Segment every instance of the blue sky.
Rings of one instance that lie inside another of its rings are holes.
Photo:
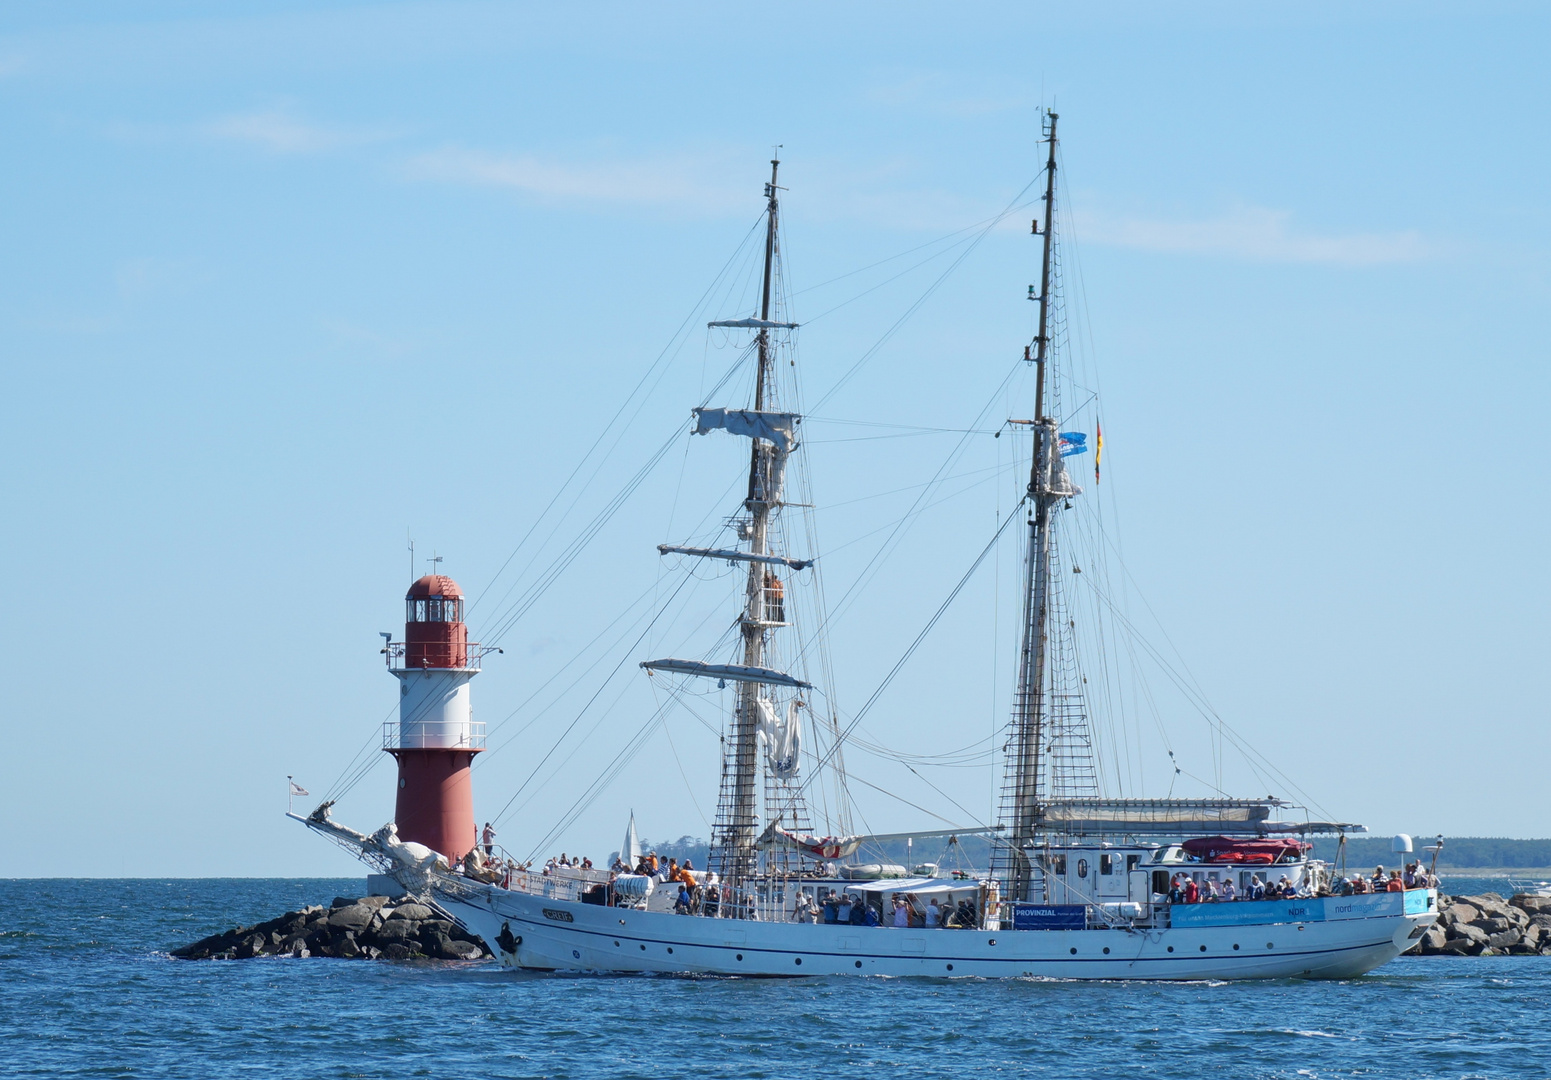
[[[758,217],[770,147],[782,145],[788,275],[807,395],[819,399],[938,278],[941,258],[867,293],[914,259],[832,280],[993,216],[1037,173],[1039,106],[1061,111],[1074,318],[1103,391],[1106,505],[1150,640],[1171,645],[1222,717],[1333,813],[1384,830],[1551,836],[1540,788],[1545,746],[1547,383],[1546,13],[1533,5],[1316,5],[1252,13],[1230,4],[1114,5],[1101,17],[1053,5],[786,5],[779,9],[421,5],[65,4],[8,8],[0,18],[0,102],[9,153],[0,180],[0,356],[10,408],[1,429],[4,560],[15,581],[2,639],[13,669],[0,771],[0,874],[280,874],[352,872],[350,862],[282,817],[286,774],[325,790],[394,708],[375,634],[400,627],[409,533],[477,598],[474,632],[513,579],[498,570],[569,471],[600,438],[616,448],[558,536],[574,531],[681,422],[732,354],[702,330],[673,336]],[[867,571],[867,534],[904,514],[914,494],[867,498],[928,479],[958,437],[860,428],[855,422],[967,428],[1027,341],[1038,250],[1020,224],[992,231],[806,428],[831,597]],[[502,728],[476,773],[477,813],[494,814],[597,686],[585,681],[539,716],[522,704],[663,572],[654,547],[711,511],[738,462],[689,438],[515,628],[473,687],[479,717]],[[995,477],[926,514],[833,632],[841,703],[858,707],[983,545],[1014,491],[1008,441],[976,438],[962,464]],[[921,755],[987,736],[1007,715],[1011,551],[972,584],[869,721],[872,734]],[[606,855],[632,805],[645,835],[705,834],[714,801],[715,739],[692,718],[672,721],[558,845]],[[581,748],[502,830],[514,847],[537,841],[653,705],[643,680],[616,682]],[[1155,670],[1159,721],[1192,777],[1215,780],[1211,731]],[[369,828],[391,816],[392,762],[383,762],[340,801],[339,816]],[[989,813],[995,777],[979,768],[936,770],[931,781],[979,814]],[[923,806],[942,800],[897,765],[853,754],[855,774]],[[1170,784],[1160,737],[1142,730],[1129,774],[1152,794]],[[873,827],[936,824],[886,794],[857,790]],[[1259,778],[1226,755],[1222,785],[1257,795]],[[695,616],[726,611],[725,581],[696,600]],[[671,341],[677,344],[648,393],[631,390]]]

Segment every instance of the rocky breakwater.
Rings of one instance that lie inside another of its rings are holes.
[[[1439,920],[1420,938],[1416,953],[1422,955],[1551,955],[1551,897],[1518,894],[1507,900],[1494,892],[1476,896],[1440,897]]]
[[[411,900],[395,904],[385,897],[370,896],[357,899],[335,898],[330,907],[310,906],[262,923],[217,934],[171,952],[180,959],[244,959],[263,956],[299,957],[320,956],[347,959],[410,959],[473,960],[491,955],[484,945],[429,906]]]

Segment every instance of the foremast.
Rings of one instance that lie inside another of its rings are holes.
[[[723,879],[736,888],[753,874],[755,858],[754,844],[758,827],[758,734],[763,684],[751,681],[741,681],[725,766],[724,786],[712,839],[712,866]],[[744,667],[763,669],[766,661],[767,599],[765,584],[770,567],[760,559],[770,554],[770,520],[779,492],[774,489],[776,444],[753,437],[745,508],[749,514],[748,562],[744,610],[740,621]],[[766,185],[767,223],[759,320],[763,324],[758,331],[754,413],[764,413],[773,396],[772,374],[771,299],[779,210],[777,178],[780,160],[773,158],[770,182]]]
[[[1033,869],[1030,860],[1041,817],[1045,763],[1042,757],[1046,735],[1046,690],[1051,597],[1052,511],[1070,491],[1064,484],[1056,419],[1045,415],[1047,370],[1050,347],[1050,314],[1058,115],[1050,111],[1046,123],[1047,154],[1043,217],[1044,221],[1038,328],[1032,356],[1036,371],[1033,459],[1027,493],[1029,531],[1024,571],[1024,605],[1012,737],[1009,747],[1007,797],[1003,810],[1006,841],[1010,849],[1007,862],[1008,900],[1028,899]]]

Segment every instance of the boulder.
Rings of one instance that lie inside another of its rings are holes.
[[[332,911],[328,918],[328,924],[332,927],[340,927],[351,930],[358,930],[369,926],[378,913],[375,908],[362,904],[352,904]]]
[[[1419,940],[1419,951],[1424,954],[1434,954],[1440,952],[1448,939],[1446,933],[1442,927],[1435,925],[1427,930]]]
[[[362,953],[353,934],[347,932],[333,943],[333,954],[337,957],[344,959],[353,959],[359,957]]]
[[[402,960],[409,959],[413,954],[410,948],[402,943],[390,943],[383,947],[382,956],[387,959],[394,960]]]
[[[374,896],[361,897],[357,902],[375,909],[380,909],[389,904],[391,898],[384,896]]]
[[[1522,944],[1531,949],[1538,949],[1542,943],[1548,937],[1541,926],[1532,924],[1522,930]]]
[[[330,908],[337,909],[350,906],[356,904],[357,900],[353,898],[341,897],[336,897],[331,901]]]
[[[437,913],[431,908],[422,904],[411,902],[399,906],[393,909],[389,919],[394,920],[402,920],[423,921],[437,918]]]
[[[432,919],[421,922],[421,936],[428,934],[450,935],[456,928],[452,922],[440,919]]]
[[[1541,896],[1521,893],[1512,897],[1509,902],[1511,906],[1530,914],[1551,914],[1551,896]]]
[[[1494,916],[1476,921],[1473,925],[1491,935],[1503,933],[1514,927],[1514,923],[1505,917]]]
[[[1502,932],[1489,935],[1488,944],[1493,950],[1502,950],[1518,944],[1522,937],[1522,932],[1515,927]]]
[[[1440,951],[1442,954],[1459,955],[1471,955],[1476,950],[1482,947],[1465,938],[1455,938],[1447,942]]]
[[[416,936],[417,924],[406,920],[391,919],[373,932],[374,939],[384,942],[401,941]]]
[[[1484,930],[1472,924],[1461,924],[1455,925],[1450,936],[1455,940],[1465,941],[1480,945],[1486,945],[1489,936]]]
[[[445,959],[466,960],[477,960],[484,955],[485,950],[473,942],[462,940],[452,940],[447,942],[441,954],[441,958]]]
[[[1482,917],[1482,912],[1477,908],[1467,903],[1461,902],[1456,902],[1441,910],[1440,917],[1445,921],[1451,924],[1460,923],[1472,923]]]

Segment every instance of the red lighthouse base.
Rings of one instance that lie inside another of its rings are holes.
[[[400,749],[391,749],[399,764],[399,778],[395,815],[398,836],[402,840],[423,844],[454,862],[461,860],[478,843],[472,801],[471,766],[476,751],[465,749]]]

